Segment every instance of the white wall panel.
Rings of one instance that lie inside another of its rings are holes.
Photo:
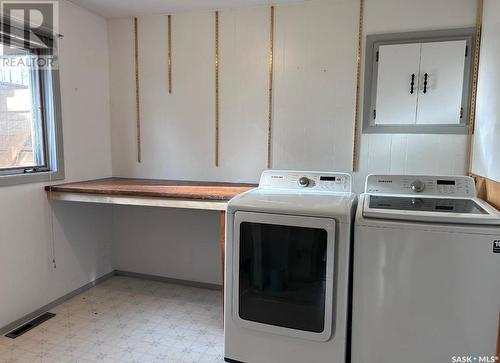
[[[110,115],[109,56],[107,44],[107,26],[104,19],[68,2],[62,1],[60,5],[60,27],[65,37],[59,40],[59,53],[61,100],[63,125],[64,149],[66,181],[89,179],[111,174]]]
[[[214,168],[214,147],[215,143],[214,124],[215,107],[214,44],[214,17],[211,12],[177,15],[173,17],[173,92],[171,96],[166,95],[167,76],[160,69],[166,70],[165,56],[167,52],[165,47],[153,47],[149,39],[159,32],[166,34],[166,20],[165,16],[151,32],[145,27],[142,32],[141,43],[143,78],[142,100],[150,99],[149,104],[152,108],[156,106],[157,113],[148,115],[144,105],[144,133],[143,137],[144,163],[136,166],[141,176],[148,175],[158,178],[164,176],[170,178],[179,178],[187,175],[189,179],[208,179]],[[162,89],[159,85],[152,89],[158,82],[163,85],[164,92],[154,95]],[[159,99],[161,103],[151,102],[151,97]],[[158,53],[158,49],[164,49],[163,53]],[[150,58],[158,58],[153,63]],[[149,73],[144,73],[147,68]]]
[[[477,3],[473,0],[421,0],[417,1],[409,0],[366,0],[365,17],[365,31],[368,33],[378,33],[428,30],[473,26],[475,22],[476,7]]]
[[[260,174],[267,164],[268,95],[268,50],[270,10],[266,7],[232,10],[222,12],[220,16],[220,40],[221,44],[220,63],[220,82],[221,160],[221,177],[225,179],[232,179],[232,175],[237,176],[243,180],[255,181],[255,176]]]
[[[217,284],[221,284],[221,263],[218,245],[219,235],[219,214],[208,211],[198,211],[194,213],[189,210],[142,207],[114,207],[114,238],[117,242],[115,246],[116,269],[159,276],[167,276],[173,278]]]
[[[363,138],[363,145],[361,149],[360,164],[360,171],[355,179],[355,189],[361,192],[364,188],[364,179],[369,173],[394,174],[426,174],[449,175],[463,175],[465,171],[466,147],[466,135],[460,135],[424,135],[398,134],[394,135],[384,134],[365,134]]]
[[[466,155],[466,151],[463,146],[466,142],[466,136],[462,135],[448,135],[444,137],[441,135],[412,135],[408,137],[406,173],[411,174],[416,173],[446,175],[465,174],[465,166],[464,162]]]
[[[110,21],[110,45],[113,53],[111,64],[122,64],[115,71],[112,66],[111,76],[113,100],[113,141],[114,175],[161,178],[209,179],[215,177],[208,172],[213,171],[214,139],[214,24],[213,14],[208,12],[177,15],[173,17],[173,93],[169,96],[167,86],[167,16],[149,16],[139,18],[139,43],[142,155],[142,163],[138,163],[136,158],[135,99],[135,81],[134,76],[132,19],[118,19]]]
[[[276,33],[274,115],[274,144],[273,167],[282,168],[320,170],[348,170],[351,164],[349,154],[344,151],[349,150],[352,143],[352,127],[355,89],[356,19],[358,14],[356,1],[321,1],[299,6],[290,6],[278,7],[276,11]]]
[[[474,142],[473,159],[472,171],[474,173],[500,182],[500,69],[498,60],[500,56],[500,8],[500,2],[496,0],[486,0],[484,4],[483,24],[478,85],[477,108]]]
[[[390,163],[390,170],[397,171],[402,171],[406,172],[407,156],[405,152],[401,152],[404,150],[407,150],[408,142],[408,135],[390,135],[391,154]]]
[[[266,167],[267,155],[268,81],[269,7],[224,11],[220,12],[220,82],[221,168],[214,167],[215,138],[214,131],[214,25],[213,12],[177,14],[173,16],[173,95],[168,95],[166,85],[166,16],[140,17],[139,22],[143,163],[135,162],[135,117],[132,19],[113,19],[109,21],[111,57],[111,73],[113,140],[113,166],[115,175],[161,178],[250,181],[257,181],[262,170]],[[275,71],[273,149],[275,167],[315,169],[349,169],[351,148],[354,95],[354,71],[357,7],[355,2],[345,0],[323,1],[276,7],[275,44]]]
[[[113,171],[113,175],[133,175],[133,166],[136,161],[135,124],[135,87],[134,68],[133,27],[133,23],[132,19],[127,18],[125,19],[115,19],[108,22],[108,35],[110,75],[110,92],[112,163]]]

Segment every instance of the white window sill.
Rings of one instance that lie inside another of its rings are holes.
[[[0,176],[0,187],[5,186],[11,186],[32,183],[46,182],[51,181],[58,180],[62,180],[65,178],[64,171],[60,170],[60,171],[39,172],[35,173],[17,174],[6,175]]]

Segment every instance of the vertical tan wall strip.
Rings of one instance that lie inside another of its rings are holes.
[[[360,108],[361,86],[361,73],[362,51],[363,40],[364,6],[364,0],[360,0],[359,16],[358,31],[358,43],[356,57],[356,85],[355,104],[354,127],[353,152],[352,167],[352,172],[357,172],[359,169],[359,162],[360,136],[360,122],[361,112]]]
[[[172,16],[168,14],[167,20],[168,18],[168,91],[170,95],[172,92]]]
[[[477,92],[478,74],[480,51],[482,23],[483,11],[483,0],[477,0],[476,28],[475,33],[474,58],[473,61],[472,82],[469,111],[469,122],[467,136],[467,170],[469,174],[471,174],[472,168],[472,164],[473,140],[476,115],[476,104]]]
[[[270,29],[269,58],[268,62],[269,70],[269,82],[268,105],[268,139],[267,143],[268,149],[268,154],[267,167],[271,169],[272,163],[272,145],[273,107],[273,80],[274,58],[274,6],[271,6],[270,11]]]
[[[220,124],[219,99],[219,12],[215,10],[215,166],[217,167],[219,166],[220,152]]]
[[[140,99],[140,90],[139,67],[139,54],[138,31],[138,18],[134,16],[134,49],[135,71],[135,85],[136,107],[136,124],[137,160],[141,164],[141,122]]]

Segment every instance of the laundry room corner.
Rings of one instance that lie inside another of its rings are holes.
[[[1,273],[0,294],[1,298],[0,327],[14,326],[18,320],[25,321],[41,308],[113,271],[111,214],[111,206],[84,206],[59,205],[48,201],[43,187],[48,183],[28,183],[0,187],[0,217]],[[66,1],[60,1],[60,30],[65,36],[59,44],[61,92],[65,167],[65,181],[106,177],[112,174],[110,138],[108,54],[105,19]]]

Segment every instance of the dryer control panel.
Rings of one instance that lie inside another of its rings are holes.
[[[351,192],[351,176],[346,173],[324,172],[292,171],[283,171],[265,170],[262,175],[259,184],[259,188],[270,189],[297,189],[306,191],[329,192],[340,192],[344,193]]]
[[[368,176],[366,181],[365,192],[372,194],[391,194],[395,195],[402,194],[436,196],[465,197],[471,198],[476,196],[475,183],[473,178],[466,176],[435,176],[413,175],[378,175],[374,174]]]

